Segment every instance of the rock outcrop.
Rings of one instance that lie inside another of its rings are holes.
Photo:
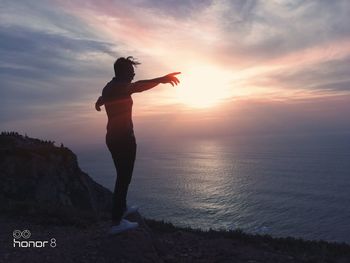
[[[27,202],[42,205],[56,207],[68,207],[85,211],[101,212],[110,210],[112,196],[110,191],[94,181],[85,173],[79,168],[76,155],[69,149],[62,145],[58,147],[52,142],[26,137],[13,132],[3,132],[0,136],[0,204],[11,202]]]

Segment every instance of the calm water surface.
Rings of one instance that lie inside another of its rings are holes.
[[[232,229],[239,228],[252,233],[266,233],[275,236],[291,236],[309,239],[323,239],[331,241],[344,241],[350,243],[350,134],[345,135],[295,136],[228,137],[205,139],[179,139],[170,141],[138,141],[137,159],[133,176],[128,195],[128,202],[138,204],[141,212],[145,217],[168,221],[180,226],[188,226],[205,229]],[[98,182],[112,190],[115,182],[115,172],[112,160],[104,144],[97,148],[76,150],[80,166]]]

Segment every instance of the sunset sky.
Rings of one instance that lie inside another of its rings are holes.
[[[134,125],[138,138],[149,138],[157,136],[214,136],[254,134],[323,133],[350,132],[350,90],[350,1],[291,1],[286,0],[254,1],[185,1],[139,0],[117,1],[98,0],[46,1],[0,1],[0,74],[1,78],[0,117],[2,130],[13,130],[33,136],[46,138],[70,144],[99,143],[104,140],[106,121],[105,112],[94,111],[94,103],[104,86],[113,76],[113,64],[117,57],[133,55],[142,63],[136,69],[136,80],[158,77],[173,71],[181,71],[180,86],[162,85],[150,91],[134,95]]]

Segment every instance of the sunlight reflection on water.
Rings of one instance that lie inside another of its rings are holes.
[[[199,227],[203,229],[216,228],[234,229],[238,227],[250,232],[272,234],[278,236],[292,235],[312,239],[324,239],[350,242],[350,209],[347,205],[350,201],[349,188],[350,156],[347,138],[342,138],[327,144],[327,140],[308,140],[296,139],[293,143],[275,142],[270,140],[256,141],[199,140],[165,143],[158,145],[150,143],[138,143],[138,154],[133,177],[128,196],[129,202],[140,204],[143,216],[168,221],[180,226]],[[112,190],[114,185],[115,175],[113,164],[108,154],[99,154],[97,158],[82,157],[82,166],[98,181]]]

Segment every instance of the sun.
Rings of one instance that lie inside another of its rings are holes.
[[[181,79],[181,84],[176,90],[178,101],[187,105],[194,108],[206,108],[211,107],[216,105],[225,99],[230,97],[230,88],[229,90],[230,74],[228,72],[221,70],[215,67],[207,66],[192,66],[182,73],[180,77]]]

